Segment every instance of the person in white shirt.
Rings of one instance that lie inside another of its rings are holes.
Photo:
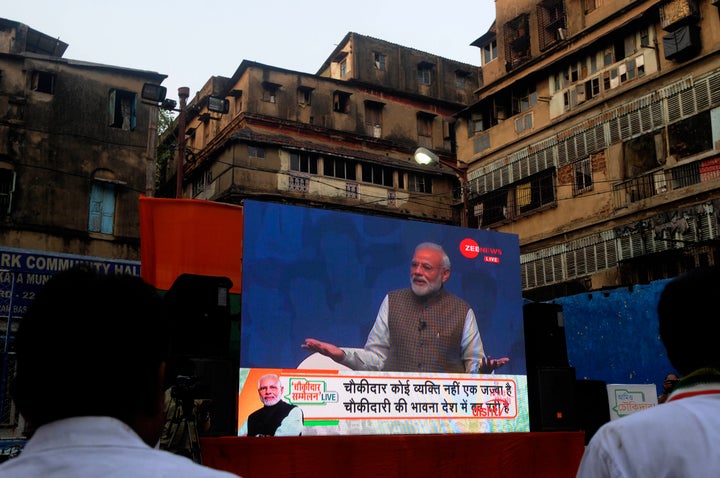
[[[681,377],[663,404],[608,422],[597,431],[586,448],[577,472],[577,478],[691,477],[696,478],[717,477],[720,472],[720,454],[717,449],[720,435],[720,323],[716,300],[720,285],[720,267],[708,267],[695,269],[668,282],[661,293],[657,308],[659,323],[659,334],[670,362]]]
[[[204,466],[187,458],[157,448],[165,418],[164,411],[165,369],[169,354],[169,323],[162,300],[155,289],[138,277],[129,275],[102,275],[87,266],[79,266],[54,274],[43,287],[22,319],[15,339],[16,373],[11,391],[19,410],[30,426],[30,437],[19,455],[0,464],[0,478],[39,478],[129,476],[135,478],[157,477],[230,478],[238,475]]]

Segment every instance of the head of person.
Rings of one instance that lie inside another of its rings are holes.
[[[282,395],[284,391],[284,388],[279,377],[274,374],[266,374],[261,377],[258,382],[258,391],[260,399],[264,406],[272,406],[278,403],[282,399]]]
[[[414,293],[418,296],[423,297],[431,295],[442,289],[444,283],[449,279],[451,267],[450,260],[442,247],[435,243],[425,242],[416,246],[410,269],[411,287]]]
[[[668,392],[672,390],[672,389],[679,380],[678,376],[672,373],[669,373],[665,378],[663,384],[663,390],[664,392]]]
[[[159,439],[164,420],[164,397],[163,390],[165,367],[169,351],[167,318],[163,302],[155,289],[138,277],[127,275],[101,275],[89,267],[80,266],[54,274],[39,292],[20,323],[16,338],[16,374],[11,390],[20,411],[33,429],[60,419],[82,416],[109,416],[119,419],[135,430],[152,447]]]
[[[702,368],[720,368],[720,348],[716,342],[720,334],[720,318],[716,310],[716,296],[720,288],[720,267],[704,267],[695,269],[668,282],[661,293],[657,308],[659,323],[659,335],[665,347],[668,358],[674,369],[682,376]]]

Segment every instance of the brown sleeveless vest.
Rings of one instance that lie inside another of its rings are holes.
[[[443,289],[428,298],[419,297],[409,288],[389,292],[388,330],[390,337],[390,346],[389,355],[383,367],[384,371],[415,372],[427,372],[465,373],[465,368],[462,358],[461,344],[465,319],[470,307],[466,302]]]

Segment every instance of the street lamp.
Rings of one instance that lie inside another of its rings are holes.
[[[467,188],[467,164],[462,167],[458,167],[447,161],[442,160],[439,156],[427,148],[423,147],[418,147],[415,152],[413,157],[416,163],[423,165],[439,164],[437,166],[445,166],[453,170],[457,175],[460,182],[463,205],[463,212],[461,216],[461,226],[465,227],[469,227],[469,210]]]

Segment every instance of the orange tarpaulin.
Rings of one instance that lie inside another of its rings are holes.
[[[180,274],[191,274],[229,278],[233,284],[229,292],[239,294],[241,290],[242,249],[243,237],[243,207],[202,200],[153,198],[140,195],[141,277],[160,290],[168,291]]]

